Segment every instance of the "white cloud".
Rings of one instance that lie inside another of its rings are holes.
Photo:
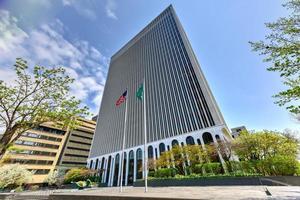
[[[52,6],[51,1],[47,0],[27,0],[26,4],[27,3],[29,5],[39,5],[43,7],[48,8]]]
[[[106,14],[108,17],[116,20],[118,19],[115,12],[117,6],[115,0],[107,0],[105,8]]]
[[[104,87],[103,87],[101,91],[102,92],[96,93],[96,94],[92,100],[95,106],[96,103],[99,103],[100,104],[102,99]],[[99,108],[100,107],[96,106],[91,108],[91,112],[95,115],[97,115],[99,111]]]
[[[103,90],[103,84],[105,83],[107,66],[109,61],[103,54],[88,42],[80,40],[71,42],[64,38],[64,25],[58,20],[51,24],[44,24],[37,29],[26,32],[17,26],[17,19],[10,15],[11,14],[7,11],[0,10],[0,53],[1,57],[0,62],[0,80],[4,80],[11,83],[14,79],[14,72],[7,66],[12,66],[16,57],[21,57],[27,59],[30,65],[39,64],[46,66],[64,66],[67,72],[72,78],[76,79],[73,85],[71,85],[71,95],[72,95],[83,101],[83,103],[91,107],[93,111],[98,110]]]
[[[7,84],[12,85],[15,83],[16,77],[15,71],[12,69],[7,69],[5,68],[1,69],[0,67],[0,80],[4,80]]]
[[[26,49],[18,44],[23,43],[28,37],[28,34],[18,27],[16,23],[17,19],[14,17],[10,16],[9,12],[7,11],[0,10],[0,50],[1,60],[6,60],[12,57],[14,57],[15,53],[15,52],[19,52],[21,54],[26,54]]]
[[[85,0],[63,0],[62,2],[63,6],[68,6],[74,8],[79,15],[80,13],[80,15],[90,19],[93,20],[97,18],[97,16],[92,6],[91,1]]]
[[[62,2],[64,6],[70,6],[71,4],[71,0],[63,0]]]
[[[102,97],[103,93],[100,93],[96,95],[93,100],[94,103],[99,102],[101,102]]]
[[[73,62],[70,62],[70,67],[74,68],[75,69],[81,69],[82,68],[81,64],[75,61],[71,61]]]
[[[97,18],[97,14],[95,10],[94,10],[96,2],[93,0],[62,0],[62,4],[63,6],[72,8],[80,15],[92,20],[94,20]],[[107,17],[117,20],[118,18],[116,14],[116,11],[117,5],[115,1],[116,0],[106,0],[105,7],[105,13]]]

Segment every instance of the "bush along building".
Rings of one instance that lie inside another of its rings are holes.
[[[3,157],[5,159],[4,163],[19,163],[33,173],[32,183],[43,183],[48,176],[49,173],[57,170],[62,174],[72,168],[82,167],[86,166],[90,148],[96,124],[95,121],[83,119],[78,119],[80,124],[76,129],[68,131],[60,129],[50,123],[44,124],[34,129],[27,131],[20,136],[11,149],[7,151]]]
[[[98,120],[87,167],[99,170],[102,183],[111,186],[120,185],[121,177],[123,185],[129,185],[145,176],[142,170],[145,149],[147,159],[158,159],[163,152],[170,150],[175,145],[183,146],[197,144],[201,146],[219,140],[231,139],[230,135],[223,134],[229,132],[225,122],[193,51],[181,24],[171,5],[115,54],[111,58],[110,66],[99,113],[100,118]],[[145,131],[147,144],[144,149]],[[124,155],[122,152],[124,146]]]

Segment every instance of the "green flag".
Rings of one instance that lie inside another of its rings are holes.
[[[140,100],[144,99],[143,98],[143,92],[144,88],[143,90],[143,84],[141,84],[141,85],[138,89],[136,93],[136,97]]]

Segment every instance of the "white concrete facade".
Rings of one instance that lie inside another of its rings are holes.
[[[158,159],[161,152],[160,151],[159,145],[164,143],[165,147],[165,151],[172,148],[172,141],[177,140],[180,145],[187,145],[186,139],[190,136],[194,139],[195,144],[202,145],[202,148],[204,148],[204,145],[208,143],[204,141],[203,136],[204,133],[208,133],[211,134],[213,142],[217,145],[217,139],[220,139],[222,141],[227,140],[223,134],[223,129],[226,129],[226,126],[214,126],[216,127],[211,127],[184,134],[153,142],[147,144],[146,146],[147,156],[148,154],[148,147],[151,146],[153,147],[153,155],[154,159]],[[115,175],[115,161],[118,154],[119,156],[119,166],[121,161],[121,155],[122,151],[118,151],[112,153],[99,156],[92,159],[88,159],[88,166],[89,168],[98,170],[101,169],[102,163],[104,159],[105,164],[103,166],[102,171],[103,169],[102,176],[102,183],[107,183],[108,186],[113,186],[114,181],[114,177],[117,177],[116,183],[114,186],[120,186],[120,181],[119,179],[121,171],[121,167]],[[134,159],[133,181],[136,181],[137,177],[136,178],[137,170],[137,162],[136,155],[138,150],[144,151],[144,145],[138,146],[126,149],[124,151],[126,155],[126,167],[123,176],[125,175],[124,185],[128,185],[129,159],[129,155],[131,151],[133,151]],[[109,157],[111,157],[110,162],[110,170],[107,170]],[[142,163],[144,159],[144,154],[142,154]],[[98,164],[95,163],[98,159]],[[109,179],[107,177],[109,172]],[[157,154],[154,152],[157,151]],[[144,173],[142,177],[144,177]],[[108,182],[105,181],[108,180]]]

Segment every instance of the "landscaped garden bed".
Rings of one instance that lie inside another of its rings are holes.
[[[51,172],[43,183],[35,184],[30,183],[33,174],[17,163],[12,165],[6,165],[0,166],[0,193],[22,192],[25,191],[49,190],[64,189],[79,189],[79,190],[93,187],[97,187],[99,182],[99,176],[95,176],[96,172],[97,171],[84,168],[74,168],[70,170],[65,174],[61,175],[56,171]]]
[[[235,141],[224,141],[218,140],[218,144],[212,143],[203,148],[193,143],[186,145],[175,145],[168,151],[163,152],[157,160],[150,160],[149,165],[149,186],[207,186],[230,185],[300,185],[300,164],[296,158],[299,146],[299,142],[296,138],[276,132],[270,131],[263,131],[255,133],[243,132]],[[144,182],[140,180],[133,184],[136,186],[143,186]]]

